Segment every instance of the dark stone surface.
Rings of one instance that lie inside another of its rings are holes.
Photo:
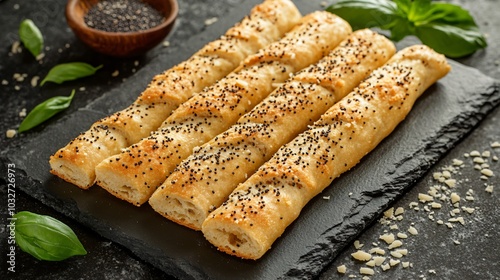
[[[438,171],[439,165],[433,165],[446,151],[467,136],[459,146],[452,149],[443,161],[448,164],[452,158],[472,149],[485,150],[492,141],[500,141],[499,110],[489,115],[484,123],[470,135],[465,134],[498,102],[499,94],[488,87],[493,82],[477,72],[454,64],[454,72],[424,96],[402,127],[356,168],[338,180],[324,193],[334,198],[326,201],[320,197],[313,201],[268,254],[258,263],[237,260],[216,252],[205,243],[200,234],[169,224],[151,213],[147,206],[139,209],[114,200],[95,187],[87,194],[48,175],[46,171],[46,154],[65,144],[75,133],[88,127],[95,119],[130,103],[137,93],[128,89],[142,89],[154,74],[183,59],[247,12],[243,9],[234,9],[241,1],[208,2],[184,1],[176,28],[169,39],[172,45],[168,48],[159,47],[142,57],[126,60],[114,60],[91,53],[75,39],[69,31],[60,32],[64,22],[61,3],[54,1],[37,1],[29,6],[18,1],[6,1],[0,4],[0,11],[10,11],[6,17],[0,17],[0,22],[9,32],[2,33],[0,53],[0,80],[7,79],[11,84],[2,87],[2,116],[1,131],[16,127],[20,120],[17,113],[23,108],[29,108],[52,95],[67,95],[72,88],[86,87],[69,110],[35,131],[9,140],[1,136],[1,147],[10,146],[4,154],[20,168],[28,170],[29,178],[18,171],[16,178],[20,184],[16,194],[16,209],[49,214],[69,224],[76,232],[89,252],[88,256],[75,258],[59,263],[40,262],[17,250],[17,272],[6,276],[14,278],[68,279],[72,278],[93,279],[160,279],[168,276],[143,260],[145,259],[181,278],[204,278],[203,272],[218,278],[275,278],[285,273],[291,276],[307,277],[320,274],[323,279],[337,278],[336,266],[349,261],[349,248],[339,255],[330,268],[324,266],[377,217],[378,213],[391,202],[404,206],[415,199],[415,193],[427,191],[430,174],[422,178],[429,166]],[[468,238],[466,253],[458,254],[457,258],[442,258],[448,254],[457,253],[461,248],[457,246],[443,250],[440,242],[449,238],[447,231],[422,228],[420,238],[407,243],[416,250],[407,257],[419,268],[393,270],[376,276],[389,279],[427,276],[429,268],[444,272],[438,279],[453,279],[458,274],[494,280],[499,272],[488,268],[488,263],[499,263],[494,249],[500,247],[494,238]],[[28,81],[20,83],[22,90],[16,92],[11,76],[15,72],[42,76],[53,64],[77,60],[106,65],[95,77],[61,85],[52,85],[41,88],[31,88]],[[488,9],[499,2],[478,0],[475,5],[465,2],[461,3],[476,16],[482,29],[490,35],[489,48],[461,61],[499,79],[498,35],[494,31],[499,22]],[[51,47],[43,64],[38,64],[25,52],[9,57],[8,53],[19,22],[24,17],[40,19],[47,45]],[[471,229],[492,236],[498,231],[498,191],[481,201],[481,214]],[[360,238],[364,240],[375,240],[385,228],[377,224],[368,229]],[[168,237],[145,238],[150,233],[144,229],[168,228]],[[229,10],[231,15],[205,30],[203,22],[208,17],[227,15]],[[5,203],[0,203],[2,212],[1,225],[6,224]],[[34,200],[30,196],[36,197],[60,211],[55,211]],[[306,6],[305,11],[322,8],[317,3]],[[5,242],[7,233],[2,225],[0,241]],[[6,269],[4,258],[7,254],[1,251],[2,271]],[[112,78],[111,73],[120,70],[118,78]],[[1,178],[8,174],[2,164]],[[2,183],[2,197],[6,197],[6,188]],[[407,141],[411,144],[401,145],[400,139]],[[494,177],[492,183],[498,185],[498,177]],[[18,2],[20,10],[11,9]],[[414,42],[408,39],[399,46]],[[60,129],[66,122],[72,126]],[[390,163],[378,164],[388,158]],[[484,245],[492,250],[479,249]],[[437,239],[427,247],[430,239]],[[28,178],[42,181],[43,185]],[[125,244],[126,249],[114,242]],[[28,197],[21,189],[29,191]],[[482,268],[472,273],[474,267]],[[95,231],[109,238],[98,236]],[[380,186],[386,186],[382,192]]]

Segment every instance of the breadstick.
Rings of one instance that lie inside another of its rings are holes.
[[[143,204],[183,159],[189,156],[194,148],[205,143],[234,124],[238,119],[272,92],[274,83],[284,82],[293,73],[317,61],[329,52],[351,33],[350,25],[339,17],[323,11],[307,15],[282,39],[261,50],[256,54],[248,57],[238,71],[232,73],[201,93],[194,96],[172,113],[160,129],[147,138],[125,150],[120,154],[105,160],[96,167],[97,183],[116,196],[137,205]]]
[[[316,120],[331,106],[346,95],[375,69],[383,65],[395,52],[395,45],[383,36],[367,29],[355,32],[319,62],[301,71],[276,90],[229,129],[197,149],[190,157],[183,161],[152,196],[149,201],[154,210],[173,221],[196,230],[201,230],[201,225],[211,211],[222,204],[233,190],[265,162],[283,145],[291,140]]]
[[[252,9],[251,13],[240,22],[230,29],[219,39],[209,43],[187,60],[156,76],[133,104],[126,108],[94,123],[89,130],[81,134],[64,147],[59,150],[50,158],[51,172],[65,180],[74,184],[81,188],[86,189],[93,185],[95,181],[95,167],[103,160],[110,156],[117,154],[123,149],[139,141],[158,128],[171,112],[197,92],[214,83],[238,67],[243,59],[282,37],[289,30],[296,25],[301,17],[300,13],[292,2],[288,0],[267,0]]]
[[[332,180],[355,165],[393,130],[408,114],[417,98],[432,84],[445,75],[450,69],[443,55],[438,54],[426,46],[413,46],[400,51],[384,66],[376,70],[352,92],[339,102],[334,105],[312,126],[283,147],[251,177],[237,188],[223,205],[211,213],[201,227],[206,238],[220,250],[233,255],[249,259],[258,259],[270,248],[272,244],[297,217],[308,201],[331,184]]]

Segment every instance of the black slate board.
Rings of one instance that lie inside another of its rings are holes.
[[[80,132],[86,129],[97,119],[129,104],[152,75],[186,58],[196,50],[242,17],[257,1],[248,1],[240,8],[202,34],[185,43],[186,48],[178,53],[163,57],[150,64],[122,85],[66,118],[47,128],[20,149],[5,150],[2,154],[2,164],[15,163],[18,169],[18,187],[44,203],[77,220],[106,237],[125,246],[140,257],[170,274],[183,279],[246,279],[311,278],[319,274],[324,267],[389,204],[411,187],[442,155],[464,136],[494,107],[500,103],[500,84],[473,69],[451,62],[453,69],[449,75],[427,91],[418,102],[408,118],[378,147],[355,168],[337,179],[326,191],[308,204],[299,218],[274,245],[272,249],[259,261],[246,261],[237,259],[218,252],[205,241],[201,233],[189,230],[163,219],[146,205],[139,208],[116,199],[98,187],[83,191],[49,174],[48,157]],[[296,2],[302,12],[306,13],[320,6]]]

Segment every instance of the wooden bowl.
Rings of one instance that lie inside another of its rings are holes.
[[[78,38],[91,48],[100,53],[112,56],[123,57],[128,57],[142,54],[159,44],[168,34],[171,30],[173,26],[178,13],[178,4],[176,0],[142,0],[162,13],[166,20],[159,25],[143,31],[131,32],[107,32],[92,28],[86,25],[84,21],[84,17],[91,7],[98,3],[100,0],[68,0],[65,13],[67,22],[70,27]]]

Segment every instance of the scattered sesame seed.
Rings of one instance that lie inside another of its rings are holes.
[[[452,203],[454,204],[460,201],[460,197],[457,193],[453,192],[452,194],[451,192],[450,198]]]
[[[375,266],[381,266],[386,259],[386,257],[380,256],[374,256],[373,259]]]
[[[375,272],[374,271],[372,268],[365,267],[361,267],[360,270],[360,274],[367,275],[374,275]]]
[[[396,266],[402,261],[398,260],[390,259],[389,262],[389,264],[391,267]]]
[[[471,157],[480,157],[481,155],[479,151],[475,150],[473,151],[472,151],[469,153]]]
[[[38,85],[38,81],[40,77],[38,76],[33,76],[31,80],[31,85],[32,87],[36,87]]]
[[[45,53],[40,53],[40,54],[36,56],[36,60],[39,61],[40,61],[45,57]]]
[[[413,235],[418,235],[418,231],[415,227],[411,226],[408,228],[408,232]]]
[[[352,257],[357,260],[362,261],[367,261],[371,259],[372,257],[372,255],[371,254],[361,250],[359,250],[354,253],[351,254]]]
[[[405,211],[403,207],[398,207],[395,211],[394,215],[395,214],[397,216],[402,215],[404,212]]]
[[[431,208],[435,209],[439,209],[443,206],[441,204],[436,202],[432,202],[431,204]]]
[[[393,218],[394,214],[394,208],[392,207],[388,209],[389,210],[384,211],[384,216],[387,218]]]
[[[341,265],[337,267],[337,272],[341,274],[345,274],[347,271],[347,269],[345,265]]]
[[[16,136],[17,132],[17,131],[13,129],[10,129],[6,131],[6,137],[8,138],[12,138]]]
[[[206,19],[204,22],[205,25],[208,26],[213,24],[218,21],[218,18],[216,17],[211,17],[213,18]]]
[[[19,117],[23,118],[26,117],[27,113],[27,112],[26,108],[23,108],[19,113]]]
[[[448,170],[446,170],[442,172],[443,177],[447,179],[451,178],[452,175],[451,174]]]
[[[492,177],[494,174],[492,170],[490,169],[483,169],[481,170],[481,174],[482,174],[488,177]]]
[[[445,180],[444,184],[445,183],[448,187],[453,188],[456,186],[456,180],[454,179],[448,179],[449,180]]]
[[[433,201],[433,197],[429,195],[421,193],[419,193],[418,196],[419,201],[424,203],[427,202]]]
[[[353,246],[354,244],[355,249],[359,249],[363,247],[364,245],[365,244],[361,244],[359,240],[355,240]]]
[[[113,77],[117,77],[119,74],[119,70],[115,70],[111,75]]]
[[[494,186],[492,185],[487,185],[485,189],[485,191],[489,193],[493,193]]]
[[[398,258],[402,258],[403,256],[402,254],[396,251],[392,251],[391,253],[390,251],[390,255],[393,257]]]
[[[380,239],[384,241],[388,244],[389,244],[393,243],[395,239],[394,234],[390,233],[391,234],[385,234],[380,236],[379,239]]]
[[[21,53],[22,51],[21,44],[22,43],[18,41],[14,41],[12,44],[12,46],[10,48],[10,52],[15,54],[16,53]]]
[[[404,233],[400,232],[398,234],[397,232],[397,237],[401,239],[405,239],[408,238],[408,235]]]
[[[398,240],[394,240],[388,247],[390,249],[392,249],[400,247],[403,245],[402,241]]]
[[[374,254],[381,255],[385,255],[385,250],[382,249],[378,247],[375,247],[369,250],[370,255],[371,254],[376,253]]]

